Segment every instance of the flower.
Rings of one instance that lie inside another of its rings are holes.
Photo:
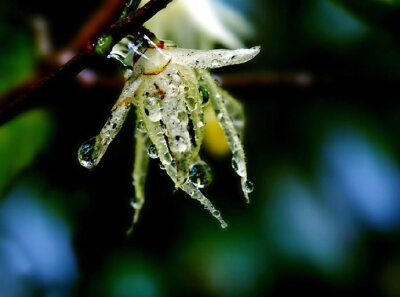
[[[210,183],[210,170],[207,164],[200,159],[199,152],[204,134],[204,109],[211,103],[233,154],[232,164],[235,171],[241,178],[243,191],[247,201],[254,184],[247,179],[245,155],[240,139],[244,122],[242,105],[220,87],[207,70],[246,62],[255,57],[260,51],[259,46],[249,49],[227,50],[196,50],[177,48],[174,43],[159,40],[148,31],[124,38],[113,50],[109,56],[120,60],[126,68],[125,75],[126,82],[121,94],[111,111],[111,115],[98,135],[83,144],[78,153],[79,161],[84,167],[91,168],[97,165],[122,126],[132,105],[136,106],[137,123],[135,161],[133,176],[135,188],[135,198],[132,203],[135,213],[133,221],[137,221],[144,202],[144,188],[149,158],[159,159],[161,166],[174,182],[176,188],[181,189],[197,200],[216,218],[220,221],[222,228],[227,226],[219,212],[200,190]]]
[[[175,40],[180,46],[189,48],[212,49],[216,43],[221,44],[230,49],[243,47],[242,38],[251,37],[254,31],[250,23],[239,13],[226,4],[218,0],[175,0],[169,5],[168,9],[161,11],[156,18],[152,19],[145,25],[158,36]]]

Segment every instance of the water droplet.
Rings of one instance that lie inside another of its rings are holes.
[[[237,152],[236,151],[233,155],[232,160],[232,167],[237,174],[242,177],[244,176],[246,171],[245,164],[245,160],[241,158],[239,153]]]
[[[199,161],[192,165],[189,170],[189,179],[194,186],[200,189],[204,188],[208,186],[209,186],[212,181],[212,172],[210,166],[206,163],[202,161]]]
[[[165,124],[163,123],[162,122],[161,127],[162,133],[165,133],[167,130],[167,128]]]
[[[165,170],[165,166],[161,163],[160,162],[160,166],[159,166],[161,170]]]
[[[134,209],[139,209],[140,207],[140,205],[139,204],[134,202],[135,201],[131,201],[130,204],[130,206]]]
[[[202,104],[204,105],[208,103],[209,101],[209,96],[210,98],[209,92],[205,87],[201,86],[199,88],[200,95],[201,93],[202,100]]]
[[[78,152],[78,158],[81,165],[87,168],[91,168],[98,164],[97,163],[98,152],[96,148],[97,137],[93,137],[81,145]]]
[[[137,123],[136,129],[140,132],[145,133],[146,133],[146,128],[145,124],[143,120],[139,120]]]
[[[175,82],[180,82],[181,79],[179,75],[177,74],[173,74],[172,77]]]
[[[252,181],[248,180],[244,183],[244,190],[246,193],[250,193],[254,191],[254,183]]]
[[[216,59],[215,59],[211,61],[211,67],[214,68],[219,66],[220,64],[218,60]]]
[[[183,122],[187,119],[187,115],[186,112],[181,111],[181,112],[178,113],[178,120],[179,122]]]
[[[196,102],[195,98],[189,96],[189,97],[186,98],[186,103],[189,110],[190,111],[192,111],[196,109],[197,108],[196,103]]]
[[[215,210],[212,212],[213,216],[218,217],[220,216],[220,212],[217,210]]]
[[[154,159],[158,158],[158,154],[156,146],[153,144],[151,144],[148,149],[147,153],[150,158]]]
[[[185,143],[185,139],[181,136],[176,136],[175,139],[172,140],[171,145],[171,150],[175,152],[183,152],[187,150],[187,144]]]
[[[147,110],[146,114],[151,121],[156,122],[160,120],[161,120],[162,116],[161,108],[159,103],[159,99],[155,97],[146,97],[144,101],[144,105],[146,110]]]

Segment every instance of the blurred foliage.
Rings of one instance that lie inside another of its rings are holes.
[[[49,137],[53,131],[51,114],[42,110],[34,110],[25,113],[8,123],[0,127],[0,195],[3,195],[7,185],[26,167],[30,165],[37,157],[39,153],[44,151],[49,142]],[[0,93],[4,92],[22,83],[31,78],[34,73],[36,62],[32,39],[26,30],[12,26],[4,22],[0,21],[0,55]]]
[[[32,40],[27,31],[20,28],[11,26],[0,20],[0,42],[2,46],[0,48],[0,56],[2,57],[0,60],[0,93],[5,93],[3,92],[17,86],[28,79],[34,74],[35,62],[35,51],[33,47]]]
[[[7,124],[0,127],[0,194],[4,194],[6,187],[23,169],[31,164],[37,158],[38,154],[46,150],[47,146],[49,143],[49,137],[53,131],[53,127],[51,127],[52,119],[48,113],[42,110],[34,110],[22,115]]]

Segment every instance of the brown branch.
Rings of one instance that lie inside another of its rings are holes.
[[[106,30],[108,26],[116,20],[121,12],[125,4],[126,0],[106,0],[99,8],[90,18],[87,22],[76,35],[73,39],[68,47],[69,50],[78,51],[82,50],[85,46],[87,42],[96,39],[100,34]]]
[[[73,77],[89,66],[95,55],[93,44],[92,42],[88,42],[85,48],[68,62],[50,74],[43,77],[33,82],[25,90],[10,93],[0,99],[0,125],[11,119],[25,109],[32,106],[40,97],[44,95],[46,90],[65,79]],[[112,45],[116,44],[118,41],[128,34],[137,31],[141,26],[158,12],[167,6],[173,0],[152,0],[138,10],[130,17],[120,23],[111,25],[102,36],[112,36]]]

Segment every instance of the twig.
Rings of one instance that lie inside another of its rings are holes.
[[[131,16],[120,23],[111,25],[107,31],[100,37],[96,43],[88,42],[85,48],[68,62],[49,75],[45,76],[38,80],[33,82],[22,94],[14,92],[0,99],[0,124],[5,123],[23,110],[33,105],[40,95],[44,95],[44,91],[65,79],[70,78],[76,75],[88,66],[99,51],[93,44],[98,44],[99,40],[107,38],[108,43],[100,49],[105,55],[111,48],[115,44],[126,35],[137,30],[147,21],[151,18],[158,12],[167,6],[173,0],[152,0],[138,10]]]
[[[95,39],[112,23],[117,19],[123,8],[125,4],[126,0],[107,0],[100,8],[91,16],[89,20],[80,30],[76,35],[71,42],[68,47],[69,50],[78,51],[82,50],[85,46],[87,42]]]

